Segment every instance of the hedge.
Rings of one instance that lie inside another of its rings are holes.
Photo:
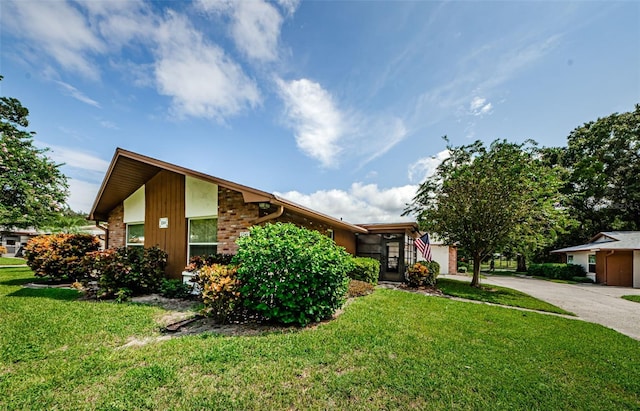
[[[528,275],[535,276],[544,277],[552,279],[571,280],[575,277],[586,277],[586,271],[582,266],[574,264],[546,263],[541,264],[530,264],[528,270]]]
[[[347,274],[349,278],[354,280],[363,281],[372,284],[377,284],[380,270],[380,262],[375,259],[367,257],[353,257],[354,268]]]

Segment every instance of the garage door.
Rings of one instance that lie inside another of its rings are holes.
[[[606,264],[606,272],[607,276],[606,281],[607,285],[614,286],[632,286],[633,280],[633,251],[616,251],[615,253],[607,257]]]

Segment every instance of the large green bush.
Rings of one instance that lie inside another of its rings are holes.
[[[238,249],[234,262],[239,263],[238,278],[242,285],[240,291],[245,306],[268,319],[287,324],[303,325],[328,318],[344,303],[349,279],[346,275],[352,268],[352,258],[343,248],[338,246],[329,238],[316,231],[300,228],[292,224],[277,223],[251,227],[249,236],[237,239]]]
[[[379,276],[380,268],[380,262],[375,259],[367,257],[353,257],[354,268],[348,273],[348,277],[354,280],[363,281],[372,284],[377,284]]]
[[[123,289],[127,289],[131,295],[141,295],[159,291],[164,279],[164,271],[167,260],[167,253],[157,247],[144,248],[140,247],[122,247],[115,249],[111,249],[87,254],[84,261],[86,270],[90,275],[89,280],[97,280],[101,295],[113,296]]]
[[[528,274],[532,276],[546,277],[552,279],[571,280],[575,277],[585,277],[586,275],[585,269],[581,265],[571,264],[545,263],[541,264],[530,264],[528,268]]]
[[[86,253],[97,251],[100,247],[100,243],[97,237],[87,234],[54,234],[38,236],[30,239],[25,248],[25,253],[27,264],[33,271],[36,276],[43,277],[48,277],[58,279],[79,280],[85,276],[85,270],[83,264],[83,259]]]

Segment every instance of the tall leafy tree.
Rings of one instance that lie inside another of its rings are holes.
[[[569,241],[585,241],[599,231],[616,230],[640,230],[640,162],[640,105],[636,105],[634,111],[619,114],[615,113],[585,124],[573,130],[568,137],[568,145],[560,160],[570,171],[566,191],[570,198],[570,212],[580,223],[569,237]]]
[[[60,170],[60,166],[51,161],[45,154],[48,150],[35,147],[33,143],[33,132],[26,131],[29,111],[18,99],[4,96],[0,98],[0,225],[6,227],[38,227],[45,224],[63,208],[67,194],[68,185],[65,177]]]
[[[496,140],[487,148],[480,140],[472,144],[458,147],[448,147],[451,155],[439,165],[434,175],[421,184],[413,201],[405,210],[405,214],[415,214],[422,229],[435,233],[448,243],[457,244],[471,254],[474,264],[472,286],[479,286],[480,262],[506,246],[517,247],[528,252],[553,240],[555,234],[566,222],[564,209],[558,206],[562,199],[559,189],[563,185],[557,168],[548,166],[542,159],[540,152],[533,142],[517,144]]]

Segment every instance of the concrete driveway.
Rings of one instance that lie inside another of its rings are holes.
[[[590,284],[564,284],[524,277],[500,276],[491,276],[485,279],[481,279],[481,284],[490,284],[515,289],[574,313],[582,320],[600,324],[636,339],[640,341],[640,303],[630,301],[619,298],[623,295],[640,295],[640,289]],[[471,277],[451,275],[443,275],[442,278],[451,278],[471,282]]]

